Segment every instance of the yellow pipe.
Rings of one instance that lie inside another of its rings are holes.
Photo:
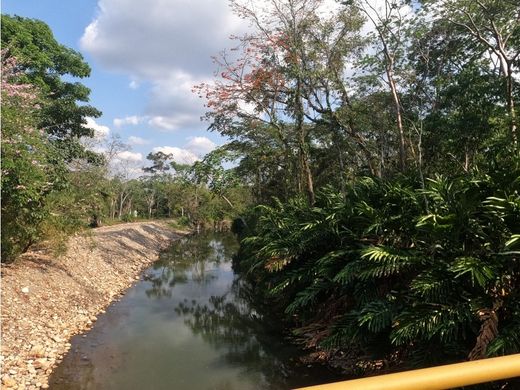
[[[376,390],[439,390],[471,385],[516,377],[520,376],[520,354],[512,355],[460,363],[402,372],[334,383],[308,387],[299,390]]]

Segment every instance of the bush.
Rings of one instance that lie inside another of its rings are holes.
[[[330,188],[321,191],[314,206],[299,198],[272,206],[258,206],[256,212],[260,214],[254,233],[243,239],[238,268],[244,271],[281,311],[283,316],[310,345],[318,345],[329,350],[338,348],[355,352],[362,359],[384,359],[397,364],[406,355],[410,364],[423,366],[467,357],[476,358],[520,351],[520,295],[516,286],[520,285],[520,231],[520,180],[510,182],[506,190],[490,176],[476,172],[471,176],[453,178],[437,177],[428,181],[426,190],[415,188],[404,180],[383,181],[367,178],[351,183],[344,196]],[[489,338],[489,329],[497,329]]]

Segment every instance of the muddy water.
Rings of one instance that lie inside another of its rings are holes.
[[[88,334],[73,338],[71,350],[51,377],[50,389],[80,389],[129,389],[174,389],[283,389],[332,381],[336,378],[324,368],[306,366],[299,363],[300,352],[289,344],[277,327],[276,319],[270,318],[259,310],[249,285],[235,275],[231,266],[231,257],[238,247],[232,235],[204,234],[185,238],[173,244],[152,267],[145,271],[140,282],[130,289],[121,300],[111,305]]]

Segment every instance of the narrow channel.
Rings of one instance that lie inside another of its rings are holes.
[[[337,378],[324,367],[302,365],[299,359],[301,352],[287,341],[277,326],[276,320],[258,310],[250,286],[233,273],[232,257],[239,245],[231,234],[207,233],[184,238],[176,242],[162,254],[157,262],[143,273],[140,281],[129,290],[121,300],[111,305],[87,334],[74,337],[69,352],[50,378],[50,388],[58,390],[164,389],[213,389],[217,390],[248,389],[285,389],[327,382]]]

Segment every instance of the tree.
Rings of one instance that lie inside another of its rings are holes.
[[[99,117],[102,113],[93,107],[84,103],[88,103],[90,90],[79,82],[64,81],[62,77],[67,76],[83,78],[88,77],[90,73],[90,68],[79,53],[58,43],[55,39],[49,27],[42,21],[15,16],[1,15],[1,37],[2,47],[7,50],[7,57],[11,56],[17,58],[17,69],[23,73],[22,81],[35,85],[40,91],[41,103],[36,126],[47,134],[49,138],[60,152],[65,160],[70,161],[75,158],[87,158],[93,161],[97,158],[94,153],[87,151],[78,141],[80,137],[93,137],[93,130],[84,126],[86,122],[86,117]]]
[[[428,2],[384,1],[378,10],[371,1],[349,1],[346,8],[360,11],[375,29],[372,39],[376,52],[365,51],[362,42],[355,43],[355,18],[348,24],[306,15],[313,22],[312,29],[300,29],[299,39],[281,33],[279,40],[264,39],[259,57],[261,80],[248,90],[252,97],[232,89],[210,104],[225,113],[223,122],[214,121],[216,128],[227,128],[233,139],[225,148],[242,155],[235,172],[252,187],[259,205],[246,213],[247,228],[242,231],[241,251],[234,264],[307,347],[317,348],[325,359],[344,355],[340,364],[353,375],[360,367],[394,369],[519,352],[518,317],[520,304],[517,288],[519,274],[519,156],[516,145],[514,105],[518,97],[518,2],[445,0]],[[317,201],[309,202],[298,189],[285,195],[280,188],[286,161],[299,161],[291,175],[302,175],[298,110],[302,108]],[[251,2],[239,9],[265,37],[290,30],[271,26],[292,26],[298,11],[279,21],[285,9],[294,10],[300,1],[272,2],[274,12],[258,13]],[[247,111],[244,103],[273,108],[284,135],[279,137],[267,111]],[[349,49],[363,56],[353,77],[345,71],[350,64]],[[508,82],[505,64],[514,70]],[[239,66],[237,76],[251,69]],[[229,111],[222,103],[232,101],[234,105]],[[268,200],[273,193],[282,196]]]
[[[314,175],[311,148],[315,124],[326,119],[337,132],[338,116],[334,115],[340,103],[333,100],[339,95],[348,105],[348,95],[345,91],[345,82],[336,82],[344,76],[342,60],[352,53],[360,44],[356,34],[361,26],[359,14],[348,15],[350,10],[342,12],[339,17],[327,17],[322,15],[320,9],[323,5],[323,0],[299,1],[271,0],[264,9],[251,3],[233,2],[232,7],[238,15],[250,21],[255,29],[254,33],[238,38],[239,45],[232,51],[241,53],[233,59],[225,51],[214,60],[221,69],[220,77],[213,85],[203,84],[198,87],[201,96],[207,99],[210,111],[206,117],[212,122],[211,127],[226,135],[238,138],[247,138],[253,131],[268,131],[279,143],[284,155],[285,184],[290,187],[295,178],[297,191],[305,194],[310,204],[314,203]],[[365,141],[349,120],[343,127],[366,151]],[[327,39],[325,45],[318,44],[323,38]],[[330,66],[334,69],[326,71]]]
[[[506,104],[511,139],[516,149],[518,141],[515,88],[515,72],[518,72],[520,51],[520,25],[517,21],[520,17],[520,5],[515,0],[478,0],[474,1],[462,0],[443,0],[432,3],[431,12],[439,19],[447,22],[456,28],[461,35],[461,39],[466,40],[471,46],[470,59],[480,59],[485,52],[494,64],[494,68],[503,80],[504,90],[504,100]]]
[[[170,170],[171,166],[168,161],[173,158],[173,154],[166,154],[160,151],[154,153],[149,153],[146,158],[152,162],[152,166],[143,168],[143,172],[150,173],[154,175],[160,175],[165,173]]]
[[[85,126],[87,116],[96,117],[102,113],[86,104],[90,90],[81,84],[62,80],[63,76],[72,77],[87,77],[91,70],[79,54],[56,42],[49,27],[42,21],[2,15],[1,37],[2,45],[2,163],[3,167],[2,184],[2,261],[11,261],[33,243],[47,235],[67,231],[71,224],[77,228],[88,213],[100,211],[102,194],[96,188],[83,189],[83,197],[66,196],[80,193],[73,191],[76,182],[81,182],[79,172],[81,167],[102,163],[102,157],[86,149],[79,139],[93,136],[93,130]],[[69,203],[74,209],[65,213],[59,207]],[[89,168],[87,178],[90,174],[99,175]],[[80,202],[68,203],[71,199],[76,199]]]
[[[211,192],[219,196],[232,208],[235,207],[225,195],[225,191],[229,188],[237,185],[237,178],[232,170],[226,170],[222,165],[226,160],[230,160],[229,151],[224,148],[219,148],[207,154],[202,161],[198,161],[193,165],[192,170],[194,174],[194,178],[197,184],[207,185]]]
[[[407,155],[406,139],[405,135],[402,103],[401,102],[398,81],[399,75],[397,74],[404,58],[405,50],[405,29],[407,25],[407,15],[410,11],[409,2],[404,0],[400,1],[385,0],[383,6],[379,8],[368,0],[361,0],[350,2],[366,16],[375,30],[375,41],[376,52],[375,57],[365,59],[365,65],[377,69],[383,67],[385,76],[383,80],[387,85],[391,93],[394,107],[396,127],[398,131],[399,149],[399,162],[400,170],[404,171],[406,167]]]
[[[23,74],[19,69],[17,60],[13,56],[8,57],[5,48],[2,52],[2,146],[1,150],[2,168],[1,182],[2,196],[2,262],[11,262],[41,236],[41,223],[47,216],[45,208],[45,199],[51,191],[60,188],[62,184],[60,170],[65,170],[63,165],[51,165],[55,152],[53,147],[42,133],[36,129],[35,117],[39,110],[39,90],[33,85],[23,82]]]

